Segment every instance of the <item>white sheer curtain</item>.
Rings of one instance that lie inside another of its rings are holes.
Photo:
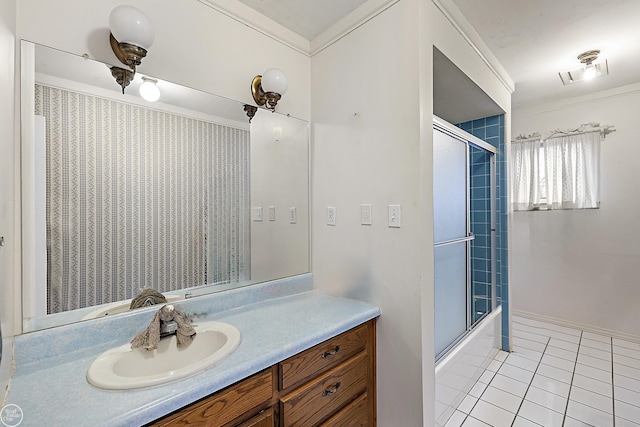
[[[599,165],[601,134],[600,130],[585,133],[559,133],[543,140],[535,138],[512,142],[512,205],[514,210],[555,209],[582,209],[599,207]]]
[[[601,137],[599,131],[567,136],[558,136],[547,139],[543,144],[545,163],[541,166],[545,168],[547,205],[547,209],[574,209],[597,208],[599,204],[599,162]]]

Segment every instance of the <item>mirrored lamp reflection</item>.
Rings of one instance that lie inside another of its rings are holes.
[[[148,77],[142,77],[143,82],[139,89],[139,93],[141,97],[145,100],[149,102],[156,102],[160,97],[160,91],[157,85],[158,80]]]
[[[112,49],[118,60],[127,66],[132,70],[131,78],[133,78],[137,66],[141,64],[141,60],[145,57],[149,48],[153,43],[155,36],[155,32],[151,23],[144,13],[138,9],[134,7],[126,5],[120,5],[113,9],[109,17],[110,37],[110,44]],[[123,93],[125,88],[132,80],[121,79],[117,82],[122,87]]]
[[[251,85],[253,98],[259,106],[264,106],[271,111],[275,111],[277,103],[288,89],[288,81],[286,75],[280,70],[276,68],[270,68],[264,72],[262,76],[259,75],[254,78]]]

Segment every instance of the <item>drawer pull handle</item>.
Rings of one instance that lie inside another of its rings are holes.
[[[334,394],[337,391],[341,384],[342,383],[338,382],[334,386],[330,388],[323,391],[322,396],[324,397],[330,394]]]
[[[324,358],[335,355],[340,349],[340,346],[336,346],[333,350],[326,352],[322,353],[321,357]]]

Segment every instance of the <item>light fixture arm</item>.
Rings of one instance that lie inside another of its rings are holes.
[[[110,34],[110,44],[114,53],[120,62],[130,67],[133,71],[135,73],[137,66],[141,64],[142,59],[146,56],[147,50],[139,46],[127,43],[121,43],[117,41],[113,34]]]
[[[110,68],[112,76],[115,78],[117,83],[121,86],[123,95],[124,95],[125,89],[130,83],[133,79],[135,74],[133,71],[118,67],[114,66]]]

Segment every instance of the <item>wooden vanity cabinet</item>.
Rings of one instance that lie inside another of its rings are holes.
[[[262,427],[367,427],[376,425],[375,356],[375,320],[374,319],[285,360],[276,365],[209,396],[149,425],[151,426]]]

